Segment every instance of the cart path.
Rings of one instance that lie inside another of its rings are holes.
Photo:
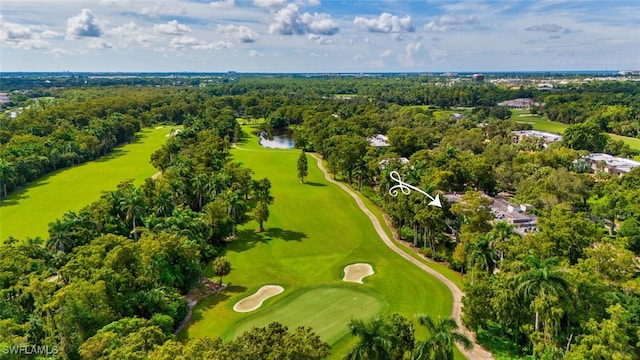
[[[458,325],[461,333],[473,341],[474,347],[470,350],[466,350],[461,346],[456,343],[456,345],[461,352],[467,359],[478,360],[485,360],[494,359],[492,354],[483,348],[475,340],[475,335],[463,325],[461,320],[462,310],[462,298],[464,294],[454,283],[433,269],[414,258],[399,248],[385,232],[379,221],[376,217],[365,205],[359,196],[352,191],[349,187],[332,179],[329,173],[322,165],[322,158],[316,154],[309,154],[317,160],[317,165],[324,174],[326,180],[338,186],[354,198],[358,206],[369,218],[379,236],[388,247],[399,255],[436,278],[448,287],[453,296],[453,306],[451,315]]]

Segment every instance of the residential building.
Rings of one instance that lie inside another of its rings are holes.
[[[517,98],[515,99],[503,101],[497,104],[499,106],[505,106],[511,109],[520,109],[529,110],[533,107],[535,106],[539,106],[540,104],[535,102],[533,99],[529,98]]]
[[[545,147],[554,142],[562,141],[562,136],[557,134],[546,132],[534,130],[524,130],[520,131],[514,131],[513,133],[514,135],[512,140],[514,143],[518,143],[526,138],[530,138],[530,137],[542,139]]]
[[[612,156],[612,155],[600,153],[591,153],[584,158],[591,166],[594,171],[601,171],[615,175],[621,176],[627,173],[636,167],[640,167],[640,162],[625,158]]]
[[[382,134],[376,134],[375,136],[367,138],[367,140],[371,146],[378,147],[386,147],[391,145],[388,142],[388,137]]]
[[[506,199],[502,197],[491,197],[485,194],[483,195],[493,202],[489,205],[490,209],[494,215],[494,221],[505,221],[514,225],[514,231],[522,235],[531,232],[537,231],[537,216],[527,212],[532,208],[532,205],[524,204],[516,205],[511,203]],[[444,195],[448,202],[452,204],[461,201],[461,196],[465,194],[455,193],[450,193]]]

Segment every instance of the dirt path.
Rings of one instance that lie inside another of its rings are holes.
[[[353,192],[349,187],[332,179],[327,170],[323,167],[321,158],[316,154],[311,154],[317,161],[317,165],[324,174],[325,178],[330,182],[337,185],[354,198],[357,204],[360,208],[369,218],[380,237],[387,246],[399,255],[436,278],[447,286],[452,293],[453,297],[453,306],[451,315],[459,326],[462,333],[473,341],[474,345],[473,350],[466,350],[460,346],[457,347],[467,359],[478,360],[493,359],[492,354],[480,346],[475,340],[474,334],[463,326],[461,320],[462,310],[462,298],[464,294],[455,284],[441,274],[406,253],[395,244],[384,231],[382,226],[374,214],[367,208],[358,195]]]
[[[173,335],[177,335],[186,326],[187,326],[192,317],[194,308],[200,300],[205,298],[214,293],[219,293],[225,289],[226,285],[215,282],[208,278],[202,277],[198,285],[194,286],[188,294],[184,295],[184,297],[188,304],[188,313],[175,330]]]

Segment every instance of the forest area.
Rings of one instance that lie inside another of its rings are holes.
[[[384,210],[399,235],[426,256],[464,274],[464,325],[475,332],[481,344],[500,358],[563,359],[637,359],[640,353],[640,167],[620,177],[593,171],[583,158],[590,152],[635,157],[640,151],[610,137],[608,133],[639,137],[640,84],[612,82],[574,84],[558,87],[552,92],[527,87],[511,88],[496,85],[463,83],[447,86],[438,80],[420,76],[374,78],[292,78],[243,77],[197,86],[180,84],[149,87],[110,84],[99,87],[37,88],[29,82],[20,93],[11,93],[13,105],[24,108],[20,115],[0,119],[0,179],[2,198],[43,175],[108,155],[117,145],[133,141],[141,129],[162,124],[184,125],[183,131],[172,137],[149,160],[163,175],[138,186],[127,180],[78,212],[71,211],[49,225],[48,238],[6,239],[0,247],[0,346],[39,344],[57,347],[53,358],[82,359],[268,358],[317,359],[328,357],[331,348],[309,329],[288,329],[279,324],[251,331],[229,341],[207,338],[178,342],[173,334],[190,309],[184,295],[201,283],[204,268],[214,263],[221,277],[230,271],[221,254],[227,239],[235,237],[237,225],[252,219],[268,220],[268,205],[275,201],[268,178],[255,179],[252,170],[232,161],[228,151],[241,135],[240,123],[259,123],[266,129],[291,128],[297,148],[320,154],[335,178],[351,186]],[[510,110],[495,105],[500,101],[527,96],[544,105],[531,111],[570,125],[561,141],[547,145],[533,137],[514,144],[513,131],[532,127],[512,120]],[[495,218],[490,206],[496,196],[507,197],[513,204],[530,204],[538,220],[537,230],[521,235],[513,224]],[[405,181],[432,193],[460,195],[460,201],[450,203],[443,197],[443,209],[427,206],[427,200],[419,194],[392,197],[390,172],[397,171]],[[396,337],[397,350],[386,349],[388,359],[418,358]],[[411,333],[404,319],[389,317],[387,328]],[[377,134],[386,134],[390,146],[374,147],[366,139]],[[440,360],[437,350],[423,356]]]

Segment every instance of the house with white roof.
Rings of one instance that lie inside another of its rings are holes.
[[[612,156],[612,155],[601,153],[591,153],[584,158],[591,166],[594,171],[601,171],[615,175],[621,176],[627,173],[636,167],[640,167],[640,162],[625,158]]]

